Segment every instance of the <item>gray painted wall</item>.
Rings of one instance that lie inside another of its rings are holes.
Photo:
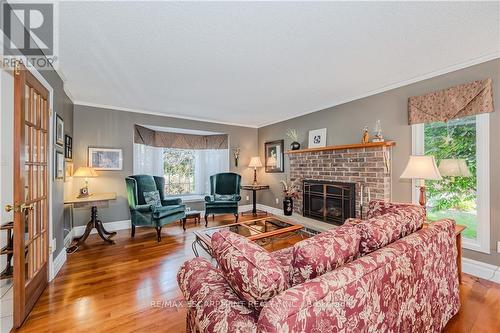
[[[455,85],[489,77],[493,78],[494,88],[495,105],[500,106],[500,58],[478,65],[365,98],[275,124],[260,128],[258,132],[260,157],[264,160],[264,142],[279,139],[285,139],[286,150],[292,142],[285,135],[285,131],[289,128],[296,128],[299,132],[302,147],[307,147],[307,137],[309,129],[328,128],[327,145],[347,144],[360,142],[362,128],[366,125],[372,130],[377,119],[381,120],[384,135],[386,139],[394,139],[397,143],[393,150],[393,200],[406,202],[411,201],[411,183],[399,179],[411,152],[411,128],[408,124],[407,115],[407,103],[408,97],[446,88]],[[500,138],[500,109],[490,117],[491,163],[491,255],[465,250],[464,256],[470,258],[497,265],[500,265],[500,254],[496,252],[496,245],[500,238],[500,176],[498,172],[500,168],[500,151],[497,146]],[[271,191],[260,191],[258,199],[259,203],[276,207],[281,207],[281,187],[278,182],[287,177],[289,169],[288,158],[285,156],[285,174],[267,174],[260,169],[259,182],[271,185]],[[275,203],[275,198],[279,198],[279,205]]]
[[[230,170],[239,173],[243,176],[243,181],[251,181],[252,171],[246,167],[252,156],[256,156],[258,152],[257,143],[257,129],[244,127],[189,120],[151,115],[85,106],[75,105],[74,120],[75,125],[74,134],[74,156],[75,168],[87,165],[87,155],[88,147],[123,148],[123,171],[99,171],[99,178],[90,179],[89,186],[91,192],[116,192],[118,196],[116,201],[110,202],[108,207],[100,208],[99,213],[100,219],[104,222],[124,221],[130,219],[124,177],[133,174],[133,136],[135,124],[150,125],[179,128],[201,130],[225,133],[229,135],[230,147],[241,146],[241,153],[238,169],[234,165],[234,161],[230,153]],[[85,225],[89,218],[89,208],[84,208],[74,209],[74,226]],[[77,193],[82,184],[82,179],[73,179],[73,192]],[[201,208],[201,205],[190,204],[193,209]],[[247,204],[246,199],[244,195],[241,204]]]

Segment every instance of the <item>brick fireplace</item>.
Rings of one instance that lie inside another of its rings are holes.
[[[360,204],[362,198],[363,210],[363,218],[365,215],[369,199],[391,200],[391,173],[392,147],[395,143],[391,141],[386,142],[324,147],[326,148],[308,149],[288,152],[290,164],[290,180],[304,189],[304,181],[322,181],[340,183],[354,183],[355,199],[355,216],[359,218],[361,213]],[[302,189],[294,205],[294,212],[304,214],[304,194]],[[332,223],[332,221],[325,220],[325,222]]]

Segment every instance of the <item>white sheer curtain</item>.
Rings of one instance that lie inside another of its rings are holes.
[[[204,195],[210,193],[210,176],[214,174],[229,171],[229,149],[214,149],[212,150],[195,150],[195,194]],[[133,166],[134,174],[146,174],[156,176],[164,176],[164,171],[163,148],[158,148],[140,144],[134,144],[134,161]]]
[[[156,176],[164,176],[163,159],[163,148],[159,148],[140,144],[134,144],[134,154],[133,173],[137,175],[140,174],[144,174]]]

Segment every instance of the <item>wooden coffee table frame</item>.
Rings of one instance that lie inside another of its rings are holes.
[[[207,228],[208,229],[194,231],[195,236],[195,240],[192,244],[192,250],[196,257],[200,257],[196,245],[198,245],[212,257],[211,237],[207,235],[207,231],[217,229],[226,229],[236,225],[243,226],[257,232],[257,234],[246,237],[253,241],[261,240],[267,238],[282,236],[288,233],[296,233],[300,231],[304,228],[302,225],[296,224],[290,221],[281,219],[274,216],[268,216],[236,223]],[[256,221],[264,221],[270,219],[274,219],[288,224],[290,226],[267,232],[263,232],[248,225]],[[279,237],[280,241],[283,238]]]

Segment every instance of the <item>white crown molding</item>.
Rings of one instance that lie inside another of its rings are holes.
[[[493,53],[451,66],[426,74],[402,81],[370,91],[366,93],[342,100],[334,102],[330,105],[319,108],[312,111],[307,111],[288,117],[278,121],[273,121],[259,124],[255,127],[259,128],[279,123],[302,116],[330,108],[350,102],[385,92],[435,77],[476,65],[499,58],[500,58],[500,51],[498,51]]]
[[[73,102],[75,106],[76,105],[108,109],[120,111],[130,112],[144,114],[181,119],[218,124],[228,125],[241,127],[252,128],[258,128],[257,126],[245,125],[237,123],[227,122],[195,117],[164,113],[154,111],[144,110],[132,108],[123,107],[101,104],[82,101],[78,100]]]

